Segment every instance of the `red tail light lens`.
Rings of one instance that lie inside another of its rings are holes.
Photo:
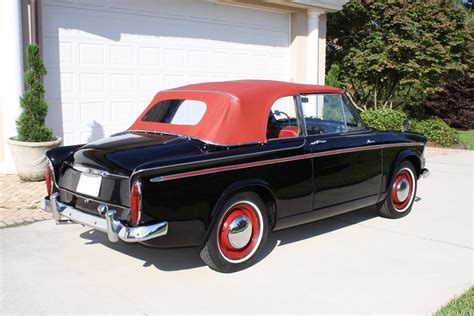
[[[53,180],[52,177],[52,167],[50,163],[48,163],[46,169],[45,176],[45,180],[47,191],[48,196],[50,196],[52,193]]]
[[[130,204],[131,220],[133,225],[137,225],[140,219],[141,211],[141,184],[139,180],[135,180],[137,181],[134,181],[131,189],[130,198]]]

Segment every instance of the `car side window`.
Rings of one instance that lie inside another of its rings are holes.
[[[351,103],[350,102],[346,96],[342,96],[341,100],[342,100],[344,114],[347,127],[348,130],[352,130],[357,129],[363,127],[362,122],[355,116],[353,107],[349,105]]]
[[[300,126],[297,115],[297,106],[294,96],[286,96],[288,97],[283,97],[274,102],[271,108],[268,119],[267,130],[267,140],[273,139],[284,138],[296,137],[300,136],[302,132],[299,127]]]
[[[360,127],[359,123],[351,111],[346,103],[342,99],[340,94],[307,94],[305,95],[301,95],[301,102],[308,135],[339,133]]]

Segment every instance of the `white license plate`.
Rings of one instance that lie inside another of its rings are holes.
[[[101,185],[102,177],[98,175],[89,174],[85,173],[81,173],[77,188],[77,192],[85,194],[89,196],[98,197],[99,195]]]

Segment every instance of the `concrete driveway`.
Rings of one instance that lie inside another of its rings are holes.
[[[151,313],[155,312],[184,313],[414,313],[431,314],[455,295],[459,294],[473,284],[473,170],[474,152],[466,152],[428,159],[431,177],[420,182],[417,198],[412,214],[400,220],[389,220],[378,217],[374,208],[368,208],[322,221],[274,233],[269,239],[266,255],[256,266],[235,274],[218,274],[203,265],[194,249],[157,250],[137,245],[113,244],[107,241],[105,234],[95,232],[78,225],[55,226],[51,220],[20,227],[0,230],[1,277],[0,282],[0,313],[70,313]]]

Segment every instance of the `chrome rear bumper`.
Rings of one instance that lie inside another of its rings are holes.
[[[64,222],[63,217],[69,220],[89,227],[107,233],[108,239],[112,242],[118,242],[119,239],[128,242],[139,242],[148,240],[168,234],[168,222],[162,222],[155,224],[145,226],[131,227],[124,226],[117,218],[115,210],[111,209],[105,213],[105,220],[104,218],[88,214],[65,204],[59,201],[59,193],[53,193],[49,199],[44,199],[41,204],[41,209],[53,211],[52,212],[57,225]]]

